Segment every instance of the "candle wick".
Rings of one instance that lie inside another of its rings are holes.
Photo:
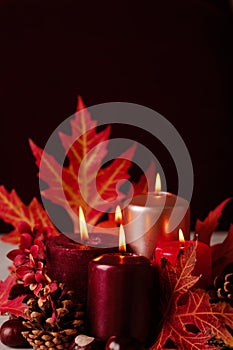
[[[198,233],[196,231],[194,234],[194,241],[198,241]]]
[[[179,259],[184,253],[184,245],[183,243],[179,250],[179,252],[177,258]]]

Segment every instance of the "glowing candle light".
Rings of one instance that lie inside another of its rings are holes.
[[[201,276],[201,277],[196,286],[200,288],[207,288],[211,283],[212,276],[211,273],[212,260],[211,257],[211,248],[203,242],[197,242],[196,258],[196,262],[195,267],[192,273],[195,276]],[[167,259],[171,264],[175,265],[180,249],[184,250],[188,248],[190,244],[194,244],[195,241],[189,240],[185,240],[182,230],[180,228],[179,233],[179,240],[176,240],[168,242],[159,242],[158,246],[155,249],[155,259],[159,264],[163,257]]]
[[[185,238],[189,239],[190,217],[189,203],[183,198],[170,193],[161,191],[161,179],[159,173],[156,176],[155,188],[154,192],[150,192],[146,194],[141,194],[134,197],[128,207],[124,209],[123,214],[124,224],[128,224],[125,227],[127,243],[133,252],[144,255],[150,259],[154,258],[153,257],[154,250],[159,241],[164,241],[177,240],[179,226],[185,233]],[[175,219],[177,218],[176,226],[170,231],[170,224],[171,214]]]
[[[116,206],[115,215],[115,221],[118,227],[120,226],[121,223],[122,225],[122,214],[121,209],[119,205]]]
[[[89,234],[88,233],[85,217],[81,206],[79,209],[79,217],[80,233],[74,233],[67,235],[62,234],[49,240],[47,246],[46,254],[48,274],[51,278],[63,283],[70,289],[74,291],[74,299],[81,302],[86,303],[87,296],[88,266],[89,262],[94,258],[102,254],[110,252],[116,252],[118,249],[118,237],[116,236],[101,232]]]

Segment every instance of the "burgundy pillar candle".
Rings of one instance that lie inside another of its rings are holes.
[[[123,254],[119,253],[113,254],[106,254],[94,259],[89,265],[88,287],[87,322],[89,333],[93,336],[101,340],[106,341],[111,335],[132,337],[143,343],[148,342],[155,329],[160,317],[158,309],[160,291],[158,274],[156,268],[152,266],[149,260],[145,257],[127,253]]]
[[[46,253],[47,273],[49,277],[65,284],[69,290],[74,290],[74,300],[84,303],[86,303],[87,295],[88,271],[88,263],[94,258],[102,254],[109,252],[113,252],[118,250],[118,238],[119,237],[103,233],[101,233],[90,235],[91,246],[78,243],[66,236],[62,234],[60,236],[54,237],[47,242]],[[74,239],[81,237],[77,234],[70,235],[70,237]]]

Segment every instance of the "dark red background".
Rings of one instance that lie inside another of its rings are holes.
[[[192,223],[198,218],[203,218],[207,212],[225,198],[233,195],[232,146],[232,114],[233,110],[232,89],[233,36],[232,29],[232,14],[228,1],[180,0],[165,0],[149,2],[83,2],[76,0],[52,1],[0,0],[0,104],[1,126],[0,148],[1,156],[0,184],[4,184],[9,190],[15,188],[23,200],[27,202],[35,195],[39,196],[39,189],[34,162],[28,144],[29,137],[42,147],[56,126],[74,112],[77,95],[81,95],[87,105],[113,101],[123,101],[141,104],[156,110],[173,123],[188,147],[194,165],[195,185],[192,203]],[[144,140],[145,145],[151,148],[163,165],[168,181],[168,189],[172,191],[176,189],[176,179],[174,166],[162,147],[145,135]],[[130,133],[141,140],[139,133],[117,127],[113,131],[113,136],[126,136]]]

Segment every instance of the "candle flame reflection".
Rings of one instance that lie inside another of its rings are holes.
[[[179,229],[179,239],[180,243],[184,243],[185,242],[184,235],[182,229]]]
[[[159,173],[157,173],[155,183],[155,192],[157,193],[161,192],[161,178]]]
[[[122,214],[121,209],[119,205],[116,206],[115,215],[115,221],[117,224],[121,224],[122,222]]]
[[[89,238],[86,222],[83,210],[81,206],[79,208],[79,218],[80,234],[81,240],[82,242],[90,240],[89,239]]]
[[[126,252],[126,242],[124,229],[122,224],[120,224],[119,237],[119,251],[122,252]]]

